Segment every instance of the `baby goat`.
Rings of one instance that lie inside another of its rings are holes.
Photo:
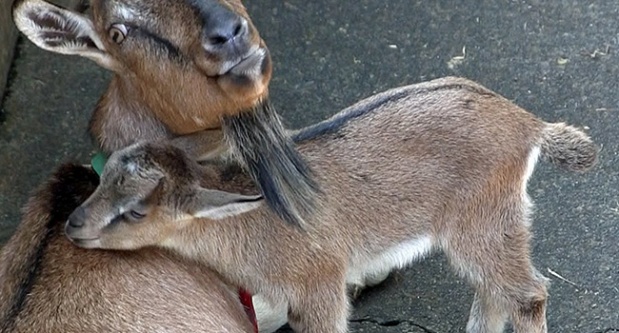
[[[346,332],[349,303],[346,294],[346,285],[364,285],[437,249],[445,252],[455,270],[476,289],[467,329],[468,333],[501,333],[507,320],[511,320],[517,333],[546,333],[546,279],[533,267],[530,257],[530,201],[525,188],[539,156],[570,171],[584,171],[595,165],[598,149],[585,133],[562,123],[545,123],[499,95],[471,81],[458,78],[444,78],[384,92],[360,102],[325,121],[293,133],[301,152],[313,169],[326,194],[319,199],[319,210],[307,231],[288,226],[264,206],[247,176],[226,161],[198,164],[180,150],[164,143],[136,144],[112,155],[102,175],[102,183],[91,197],[69,217],[65,232],[74,243],[85,248],[120,249],[131,250],[153,245],[166,248],[209,265],[229,281],[265,298],[274,306],[287,306],[289,324],[298,332]]]
[[[239,300],[236,289],[224,283],[216,273],[206,267],[164,251],[151,248],[133,252],[103,251],[88,251],[74,246],[64,235],[65,222],[70,213],[92,194],[99,182],[98,176],[89,168],[73,165],[64,165],[57,170],[51,179],[38,189],[24,209],[24,216],[16,232],[0,252],[0,333],[27,333],[50,332],[76,333],[203,332],[249,333],[255,331]]]

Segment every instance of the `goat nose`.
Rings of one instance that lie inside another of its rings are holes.
[[[85,215],[85,210],[84,208],[80,206],[80,207],[76,208],[70,215],[68,219],[68,225],[71,227],[76,228],[80,228],[84,226]]]
[[[205,42],[205,46],[208,48],[223,46],[229,43],[233,43],[241,45],[245,42],[244,36],[247,36],[247,20],[240,17],[234,21],[219,22],[221,23],[204,32]]]
[[[202,13],[204,25],[203,29],[205,49],[220,47],[229,44],[237,44],[241,45],[245,43],[248,36],[248,23],[246,19],[226,8],[220,5],[209,8]]]
[[[221,22],[207,31],[205,31],[206,42],[213,46],[226,44],[230,41],[241,38],[246,34],[247,30],[247,21],[243,18],[239,17],[237,20],[233,21]]]

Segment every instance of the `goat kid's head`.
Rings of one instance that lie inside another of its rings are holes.
[[[254,102],[266,95],[272,67],[269,53],[240,0],[91,0],[92,18],[57,6],[42,0],[16,0],[13,9],[14,20],[18,28],[34,43],[41,48],[56,53],[83,56],[114,72],[128,84],[144,94],[142,90],[159,92],[158,102],[187,91],[198,91],[203,100],[197,101],[196,105],[208,105],[209,97],[228,92],[231,85],[241,91],[246,86],[253,85],[248,90],[261,96],[249,96],[241,94]],[[262,89],[255,89],[256,80],[260,81]]]
[[[182,229],[197,218],[203,219],[199,223],[203,223],[238,215],[259,207],[264,199],[258,195],[244,195],[217,190],[203,188],[198,181],[203,175],[200,170],[200,165],[193,161],[180,149],[162,143],[141,143],[126,148],[111,155],[103,171],[100,184],[92,195],[70,215],[65,227],[66,234],[73,243],[84,248],[94,248],[130,250],[148,246],[164,245],[172,234]]]

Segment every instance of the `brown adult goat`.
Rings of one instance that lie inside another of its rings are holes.
[[[64,235],[64,224],[70,213],[94,191],[98,183],[98,176],[89,168],[73,165],[64,165],[57,170],[52,178],[36,192],[24,209],[23,219],[16,232],[0,252],[0,333],[51,332],[76,333],[91,332],[95,333],[179,332],[254,332],[253,327],[242,307],[235,289],[223,283],[215,273],[201,265],[197,265],[165,251],[151,249],[134,252],[86,251],[71,244]]]
[[[320,192],[311,172],[285,132],[278,115],[268,103],[268,86],[272,71],[270,55],[240,0],[90,0],[93,18],[38,0],[16,0],[13,13],[16,26],[37,46],[56,53],[81,55],[116,73],[107,90],[100,99],[91,119],[90,132],[104,152],[109,153],[139,141],[172,138],[183,148],[197,149],[206,154],[219,146],[222,135],[233,155],[241,161],[258,184],[269,205],[285,220],[302,225],[304,215],[312,215],[315,195]]]
[[[546,280],[533,266],[530,259],[530,223],[531,204],[525,188],[539,156],[570,171],[584,171],[595,165],[598,149],[584,132],[561,123],[546,123],[493,92],[473,82],[458,78],[446,78],[392,90],[372,97],[353,106],[330,119],[296,132],[294,137],[325,191],[312,227],[302,231],[280,222],[269,210],[262,207],[260,196],[247,195],[252,183],[225,161],[200,165],[179,150],[165,143],[136,144],[112,155],[102,175],[102,183],[92,196],[71,214],[65,230],[74,243],[85,248],[134,249],[154,245],[170,249],[211,266],[232,282],[264,297],[274,305],[287,307],[289,324],[299,332],[346,332],[349,303],[346,296],[346,285],[363,285],[369,280],[378,280],[394,268],[401,267],[437,248],[445,252],[455,270],[477,290],[466,330],[470,333],[500,333],[509,318],[517,333],[546,333]]]

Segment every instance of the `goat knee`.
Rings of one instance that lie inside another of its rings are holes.
[[[517,333],[547,333],[546,314],[546,296],[532,298],[518,305],[517,309],[513,312],[513,321],[514,331]]]

